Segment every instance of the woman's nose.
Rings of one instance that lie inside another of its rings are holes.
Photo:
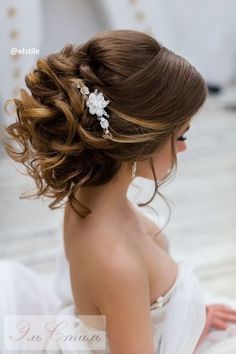
[[[187,146],[185,142],[183,140],[181,143],[180,141],[177,145],[177,150],[176,151],[177,153],[185,151],[187,148]]]

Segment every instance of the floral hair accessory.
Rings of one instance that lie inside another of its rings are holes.
[[[105,107],[109,104],[110,100],[105,100],[102,92],[98,92],[97,88],[96,90],[90,93],[90,92],[87,86],[86,86],[81,82],[82,83],[77,83],[76,86],[80,90],[81,94],[85,97],[86,103],[86,105],[89,109],[89,113],[92,115],[96,115],[98,120],[100,121],[100,126],[104,129],[104,133],[103,138],[106,138],[109,134],[110,138],[112,135],[109,131],[108,126],[109,128],[109,123],[107,119],[105,118],[109,118],[109,114],[105,111]]]

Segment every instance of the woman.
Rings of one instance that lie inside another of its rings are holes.
[[[159,191],[159,187],[171,174],[177,162],[176,155],[186,150],[184,133],[190,128],[191,120],[203,105],[207,96],[207,86],[201,74],[187,61],[144,33],[128,30],[117,30],[99,34],[80,46],[67,45],[59,52],[38,60],[35,68],[24,78],[30,93],[21,89],[21,97],[14,100],[17,108],[18,121],[7,128],[7,132],[21,145],[23,151],[15,153],[13,147],[6,145],[7,152],[16,161],[24,164],[28,172],[34,179],[38,189],[37,196],[47,196],[53,198],[50,208],[57,207],[58,203],[66,198],[64,223],[65,269],[69,268],[72,294],[69,303],[63,302],[57,314],[98,316],[99,320],[90,319],[79,321],[80,329],[97,330],[101,335],[106,328],[108,348],[112,354],[129,353],[190,354],[194,352],[201,353],[203,343],[206,349],[210,329],[225,326],[226,320],[236,321],[236,310],[224,305],[210,305],[206,307],[197,278],[186,264],[176,262],[169,253],[165,237],[156,223],[131,204],[127,197],[128,186],[137,175],[154,181],[155,189],[152,198],[141,206],[148,205]]]

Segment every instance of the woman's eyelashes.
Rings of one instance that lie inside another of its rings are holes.
[[[186,137],[184,137],[183,135],[178,138],[176,139],[179,141],[184,141],[188,138]]]
[[[180,141],[184,141],[188,138],[183,135],[190,129],[190,124],[182,133],[182,135],[178,138],[175,140]]]

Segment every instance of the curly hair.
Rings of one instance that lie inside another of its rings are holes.
[[[167,175],[161,182],[165,182],[173,171],[177,163],[174,141],[174,136],[198,111],[207,97],[207,84],[197,69],[181,56],[174,53],[152,37],[144,33],[131,30],[114,30],[98,34],[81,45],[66,44],[60,52],[38,59],[35,67],[25,77],[25,83],[30,92],[25,89],[20,89],[20,97],[6,102],[6,106],[13,101],[16,108],[17,121],[5,128],[7,132],[21,147],[20,152],[8,143],[4,145],[9,156],[26,167],[28,173],[36,183],[37,191],[33,196],[46,196],[54,199],[49,206],[53,210],[65,197],[79,217],[85,218],[91,211],[74,196],[80,186],[96,186],[104,184],[111,180],[121,167],[122,161],[149,160],[154,177],[155,189],[151,199],[145,203],[140,203],[139,206],[149,205],[157,193],[161,195],[153,166],[152,154],[162,146],[168,138],[172,137],[172,167]],[[113,138],[102,139],[103,131],[98,121],[89,112],[84,102],[83,97],[76,87],[77,80],[82,80],[92,91],[98,88],[110,102],[106,109],[109,111],[109,128]]]

